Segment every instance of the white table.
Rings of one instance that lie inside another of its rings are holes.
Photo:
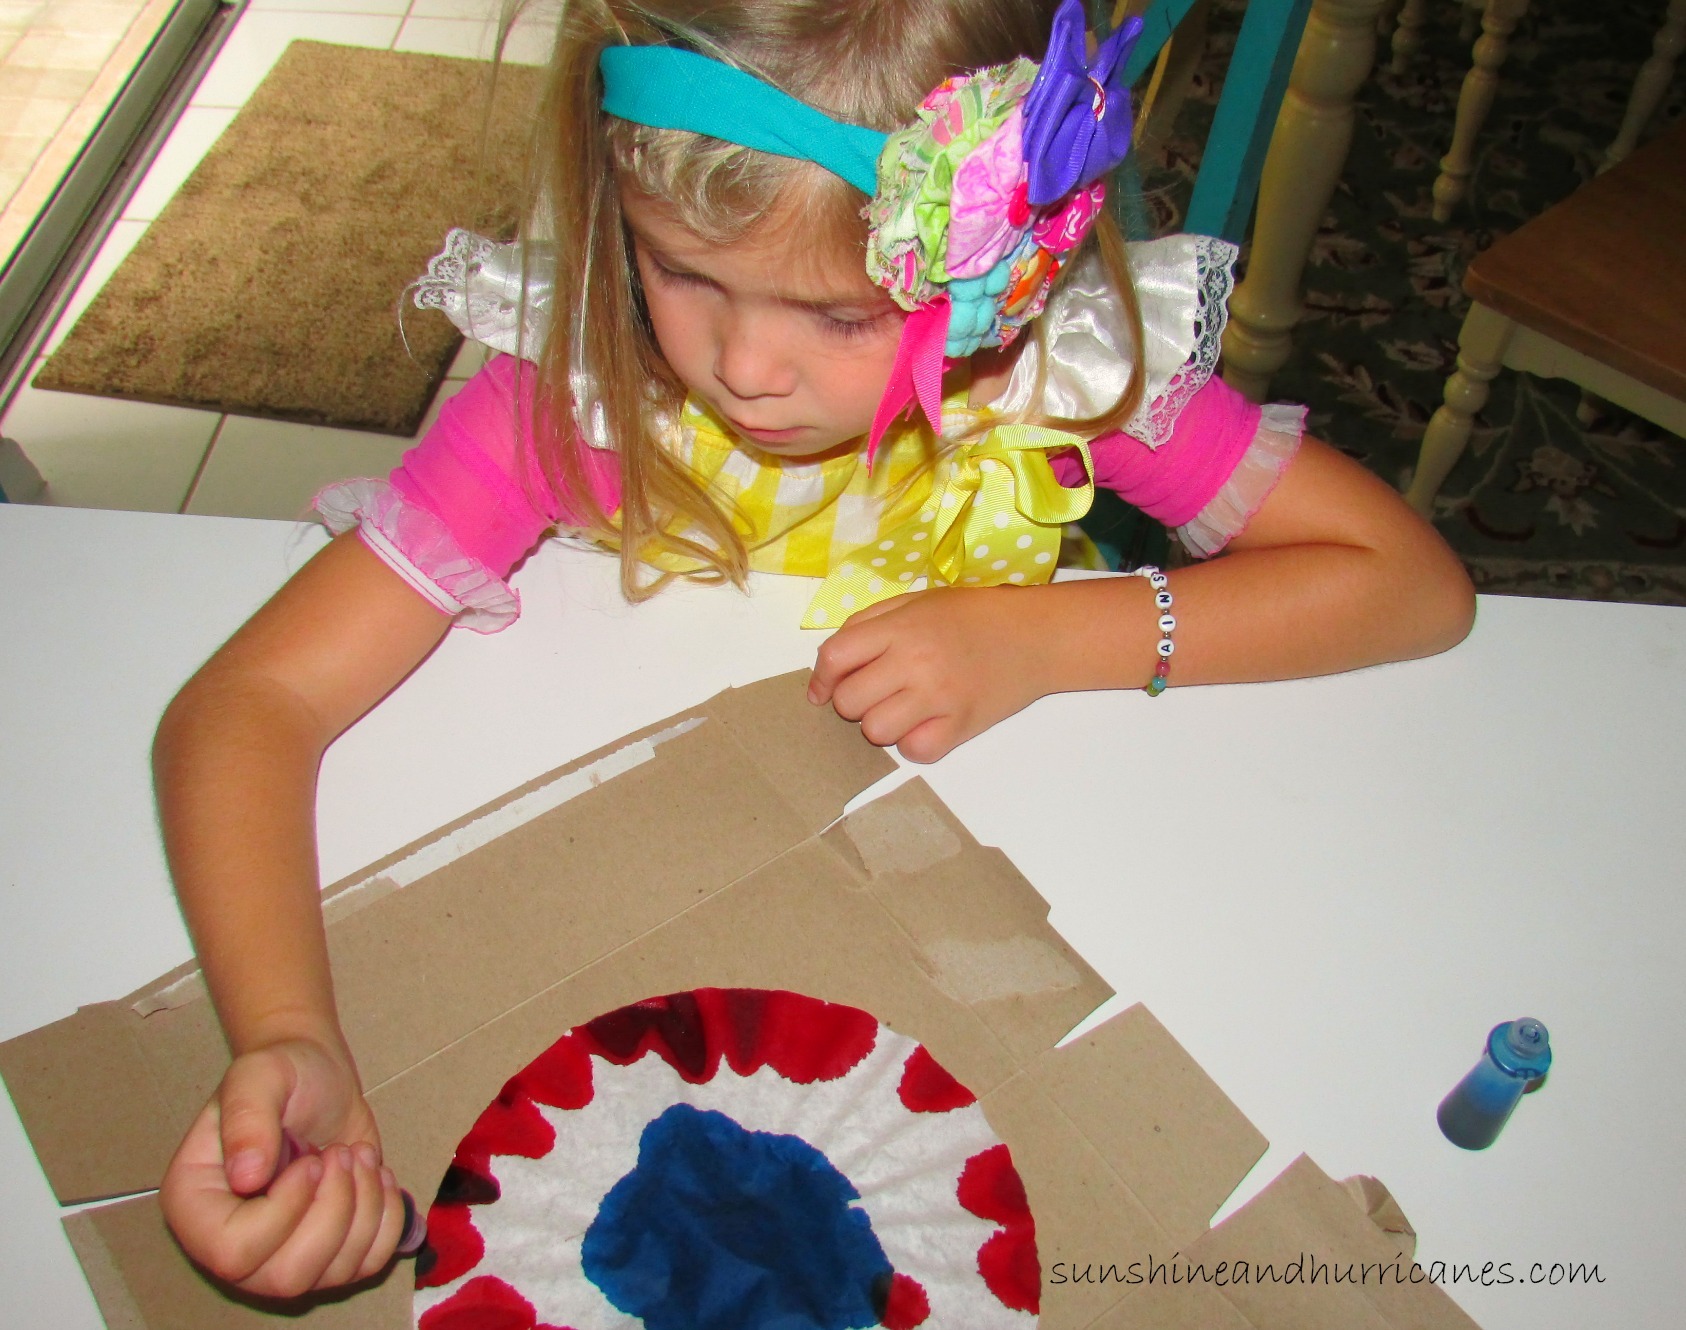
[[[1686,1065],[1673,1034],[1686,994],[1686,895],[1678,888],[1686,855],[1686,610],[1487,598],[1470,642],[1438,659],[1297,684],[1049,698],[924,773],[981,840],[1001,846],[1053,905],[1053,921],[1127,1001],[1144,1001],[1273,1143],[1232,1208],[1304,1150],[1333,1176],[1372,1172],[1387,1183],[1420,1233],[1420,1260],[1597,1263],[1606,1282],[1593,1287],[1454,1288],[1452,1294],[1489,1328],[1679,1325],[1679,1207],[1686,1198]],[[0,560],[10,591],[0,670],[0,1038],[135,988],[189,954],[157,844],[146,759],[152,725],[175,686],[320,542],[320,534],[285,524],[0,506]],[[810,663],[816,638],[794,628],[808,584],[766,578],[752,595],[682,586],[637,609],[621,605],[607,560],[559,549],[539,554],[518,578],[527,617],[500,637],[454,634],[421,672],[331,751],[320,797],[323,873],[335,879],[538,773],[729,686]],[[90,1330],[100,1321],[57,1224],[57,1212],[10,1107],[0,1108],[0,1279],[8,1324]],[[1487,1153],[1466,1154],[1439,1138],[1432,1112],[1497,1021],[1527,1013],[1550,1025],[1559,1066]],[[1028,773],[1013,800],[1000,799],[993,772]]]

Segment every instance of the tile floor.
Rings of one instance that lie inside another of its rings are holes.
[[[412,441],[383,435],[300,425],[76,394],[44,392],[25,385],[0,421],[0,433],[16,441],[47,482],[41,502],[53,505],[288,519],[302,515],[313,492],[335,478],[388,472]],[[441,55],[483,57],[491,51],[497,0],[253,0],[111,233],[46,348],[50,352],[263,78],[289,40],[299,38]],[[542,63],[548,52],[548,30],[542,15],[516,30],[506,47],[506,59]],[[439,396],[443,401],[480,363],[475,350],[464,348]]]
[[[0,0],[0,263],[10,257],[170,13],[174,0]]]

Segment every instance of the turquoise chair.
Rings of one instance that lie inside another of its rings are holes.
[[[1312,0],[1249,0],[1202,156],[1182,230],[1242,243],[1250,222],[1264,162]],[[1126,568],[1167,561],[1171,547],[1167,530],[1103,490],[1081,524],[1111,567]],[[1132,87],[1138,86],[1198,0],[1155,0],[1142,14],[1144,30],[1126,66],[1125,80]],[[1121,204],[1127,233],[1142,239],[1145,227],[1133,206],[1140,192],[1132,162],[1122,170]],[[1121,2],[1112,9],[1111,20],[1115,26],[1130,9]]]
[[[1249,0],[1202,157],[1183,229],[1190,233],[1213,235],[1241,244],[1251,217],[1263,165],[1312,0]],[[1125,80],[1134,87],[1155,61],[1197,0],[1155,0],[1142,15],[1144,29],[1126,67]],[[1118,16],[1127,8],[1121,3],[1113,12]]]

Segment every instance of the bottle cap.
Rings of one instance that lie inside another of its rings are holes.
[[[396,1249],[396,1255],[402,1258],[418,1255],[427,1240],[427,1215],[422,1211],[408,1191],[400,1191],[404,1214],[404,1228]]]
[[[1552,1053],[1547,1029],[1538,1019],[1526,1017],[1496,1026],[1489,1037],[1489,1050],[1495,1062],[1508,1074],[1534,1079],[1545,1075],[1551,1064]]]

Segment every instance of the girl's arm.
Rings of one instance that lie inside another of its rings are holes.
[[[1170,686],[1304,677],[1432,654],[1461,642],[1474,620],[1473,587],[1441,537],[1378,478],[1327,445],[1308,438],[1251,522],[1221,556],[1171,574],[1176,627]],[[1157,613],[1145,578],[1087,580],[1025,589],[942,590],[899,597],[856,615],[821,647],[808,696],[861,723],[868,738],[916,761],[934,761],[958,744],[1050,692],[1145,686],[1156,664]]]
[[[218,1091],[187,1136],[162,1183],[164,1215],[191,1257],[251,1292],[287,1296],[372,1275],[387,1262],[400,1235],[401,1205],[394,1177],[380,1163],[378,1134],[337,1019],[320,906],[313,823],[317,769],[326,746],[414,669],[437,643],[450,623],[350,535],[324,548],[194,676],[166,710],[154,746],[155,777],[166,848],[182,907],[234,1060]],[[284,1129],[325,1151],[293,1163],[273,1182]]]

